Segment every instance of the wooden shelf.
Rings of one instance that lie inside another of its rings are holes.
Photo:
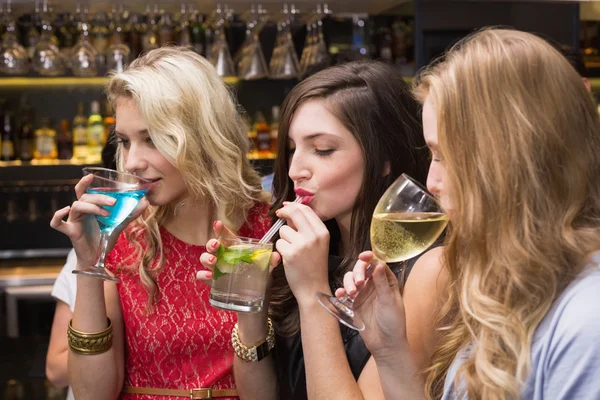
[[[40,166],[59,166],[57,165],[79,166],[92,165],[84,162],[79,162],[71,160],[62,160],[54,159],[52,160],[42,160],[22,161],[18,160],[12,161],[0,161],[0,167],[17,167]]]
[[[5,88],[18,88],[37,87],[41,88],[46,87],[59,87],[64,86],[87,87],[95,87],[102,88],[106,83],[108,79],[107,77],[0,77],[0,89]],[[222,79],[226,84],[233,85],[237,84],[239,82],[239,78],[235,77],[226,77]]]

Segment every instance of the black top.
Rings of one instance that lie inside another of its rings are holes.
[[[305,368],[300,331],[297,335],[289,337],[276,336],[276,345],[273,354],[280,391],[279,396],[280,400],[303,400],[307,399]],[[343,341],[345,350],[350,367],[355,379],[358,380],[362,370],[370,357],[370,352],[366,347],[358,331],[351,329],[340,323],[339,327]],[[328,266],[331,290],[335,291],[332,279],[333,273],[342,261],[342,257],[330,256]],[[390,267],[400,281],[402,274],[402,263],[390,264]],[[408,277],[409,273],[419,257],[416,257],[406,262],[406,272],[404,276],[404,282]]]

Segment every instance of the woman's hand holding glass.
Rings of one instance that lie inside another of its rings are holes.
[[[87,193],[88,187],[94,178],[92,174],[83,177],[75,187],[75,191],[77,199],[73,204],[56,211],[49,226],[68,236],[71,241],[76,253],[79,267],[94,265],[97,256],[100,236],[99,224],[94,216],[107,217],[110,213],[101,206],[111,206],[115,204],[115,199],[107,195]],[[120,233],[130,222],[140,216],[149,204],[144,197],[128,218],[112,232],[109,250],[113,246]]]
[[[200,260],[201,263],[207,270],[198,271],[196,275],[197,280],[209,286],[212,285],[213,271],[217,262],[217,253],[220,247],[220,243],[218,239],[210,239],[206,244],[206,252],[201,255]],[[237,236],[224,225],[223,221],[215,221],[213,226],[214,232],[216,237],[229,237],[233,238]],[[280,256],[277,252],[273,252],[271,256],[269,270],[270,268],[269,275],[280,262]],[[268,306],[264,308],[268,309]]]
[[[269,284],[267,284],[267,289],[264,300],[262,311],[256,313],[238,312],[238,318],[240,339],[244,343],[257,343],[264,339],[267,335],[267,318],[268,314],[270,293]],[[196,273],[197,280],[211,287],[213,279],[213,272],[217,263],[217,253],[221,245],[218,239],[210,239],[206,244],[206,252],[201,255],[200,261],[206,270],[201,270]],[[220,221],[215,221],[214,226],[214,232],[216,237],[235,237],[236,235],[232,232]],[[280,255],[276,252],[272,252],[269,267],[269,281],[271,272],[280,262]]]
[[[387,265],[381,261],[373,268],[367,272],[368,267],[376,259],[372,251],[366,251],[361,253],[352,271],[346,272],[343,282],[345,287],[337,289],[335,295],[341,297],[347,294],[355,299],[353,310],[365,325],[365,329],[360,333],[363,340],[375,359],[383,359],[387,356],[393,354],[397,355],[400,347],[406,345],[406,324],[404,306],[397,278]]]

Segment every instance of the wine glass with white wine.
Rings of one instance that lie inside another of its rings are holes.
[[[379,201],[373,213],[370,229],[370,235],[372,250],[376,257],[369,266],[369,270],[373,268],[381,261],[389,264],[408,260],[420,254],[429,248],[437,239],[446,227],[448,220],[437,199],[427,192],[421,185],[406,174],[402,174],[386,191]],[[339,298],[316,291],[316,296],[321,305],[341,322],[351,328],[360,331],[364,330],[365,325],[353,311],[353,298],[347,295]]]

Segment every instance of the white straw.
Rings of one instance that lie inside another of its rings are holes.
[[[259,243],[269,243],[273,237],[277,234],[279,230],[283,225],[286,221],[286,219],[284,218],[279,218],[266,234],[260,239]],[[294,201],[294,203],[299,203],[303,200],[303,196],[298,196]]]

